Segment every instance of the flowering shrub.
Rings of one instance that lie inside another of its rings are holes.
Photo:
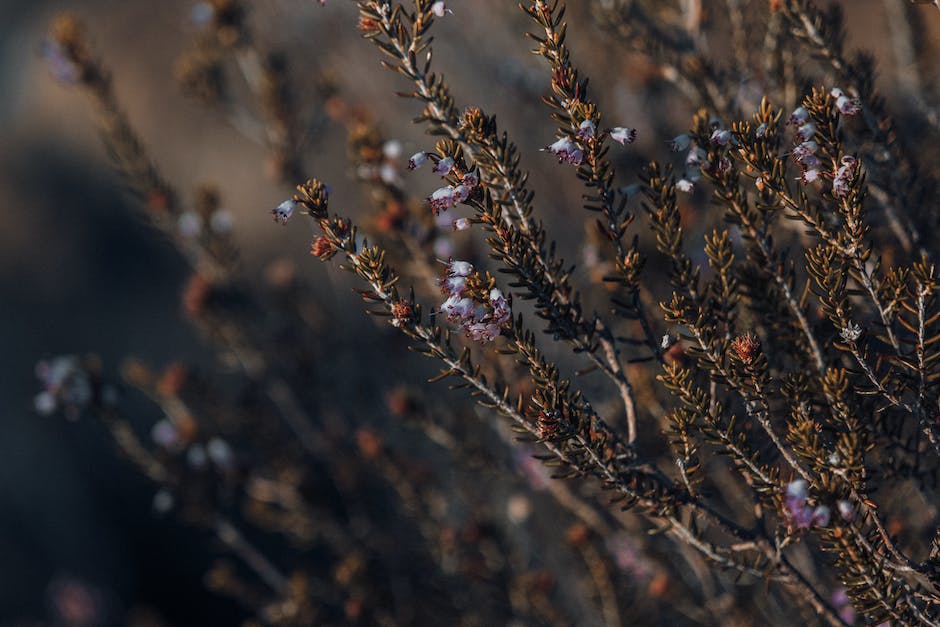
[[[313,225],[312,256],[352,272],[369,310],[433,360],[455,389],[438,417],[404,390],[389,396],[387,412],[416,423],[465,477],[449,496],[444,477],[417,480],[393,442],[400,424],[355,429],[330,423],[309,370],[326,327],[306,314],[313,295],[286,270],[270,278],[280,295],[261,294],[238,273],[231,221],[214,190],[202,190],[189,210],[155,167],[116,101],[110,79],[70,17],[58,20],[46,49],[54,76],[92,96],[117,167],[146,201],[150,218],[189,257],[195,273],[185,295],[184,308],[220,352],[234,355],[245,378],[264,392],[263,409],[287,427],[275,434],[238,402],[219,405],[175,369],[159,376],[137,362],[125,369],[125,382],[150,396],[163,413],[146,445],[129,428],[100,371],[67,357],[41,365],[37,410],[98,413],[110,426],[120,449],[160,486],[154,506],[209,528],[267,588],[251,608],[263,622],[288,625],[324,622],[494,624],[510,621],[661,624],[745,622],[844,624],[937,625],[940,612],[940,535],[936,496],[940,432],[936,232],[934,164],[903,137],[874,88],[872,64],[844,52],[841,17],[806,0],[749,3],[761,16],[761,54],[745,50],[758,36],[745,28],[742,4],[729,1],[728,24],[684,26],[658,3],[598,0],[586,9],[609,36],[604,45],[637,47],[697,103],[690,124],[644,167],[626,173],[622,166],[655,130],[603,125],[599,101],[567,45],[564,4],[539,0],[521,3],[549,88],[543,100],[558,128],[545,156],[527,155],[526,163],[581,182],[591,236],[588,274],[565,263],[539,213],[520,151],[492,114],[459,104],[447,81],[431,69],[434,23],[474,10],[468,2],[358,0],[359,28],[416,103],[417,122],[438,139],[401,163],[402,147],[324,85],[325,112],[348,131],[352,169],[373,200],[369,218],[338,216],[330,204],[351,205],[316,178],[301,181],[305,154],[283,64],[268,59],[248,79],[266,126],[275,179],[297,185],[292,198],[271,198],[273,221],[291,227],[302,217]],[[208,101],[222,96],[219,68],[229,59],[262,59],[236,0],[199,4],[200,49],[180,67],[186,91]],[[761,95],[737,94],[737,76],[705,58],[702,36],[728,27],[739,71]],[[301,546],[289,572],[252,545],[241,524],[277,531]],[[421,552],[412,562],[370,540],[384,526],[420,537]],[[518,475],[480,472],[510,445]],[[531,517],[545,521],[537,551],[514,531]],[[394,514],[357,511],[360,491],[392,503]],[[238,577],[227,571],[210,578],[216,588],[241,597]],[[512,430],[457,404],[462,395],[508,421]],[[273,339],[267,329],[276,314],[297,334]],[[458,532],[454,518],[465,506],[477,510],[472,527]],[[408,602],[382,577],[385,572],[417,590]],[[454,232],[486,250],[459,254]],[[524,490],[548,493],[536,510]],[[505,513],[490,513],[508,489]],[[428,185],[426,166],[444,181]]]

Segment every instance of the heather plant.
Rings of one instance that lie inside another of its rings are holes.
[[[274,226],[311,223],[310,255],[352,274],[383,344],[351,358],[364,365],[383,350],[403,350],[380,327],[390,327],[439,369],[429,385],[451,384],[446,402],[414,381],[371,406],[369,420],[333,403],[323,365],[338,349],[328,338],[338,322],[317,315],[317,295],[285,261],[271,267],[264,289],[253,285],[239,257],[219,185],[197,189],[190,204],[163,178],[117,101],[109,73],[72,17],[58,19],[46,50],[55,75],[90,96],[115,166],[144,201],[147,217],[192,263],[182,307],[213,348],[238,370],[237,382],[193,375],[177,364],[160,374],[132,360],[118,386],[93,359],[61,358],[41,364],[38,411],[100,416],[122,453],[157,485],[154,507],[211,531],[239,565],[215,564],[207,581],[245,606],[263,624],[631,624],[718,623],[930,625],[940,624],[940,532],[936,493],[940,439],[940,340],[936,269],[937,119],[926,88],[911,103],[923,132],[915,137],[896,124],[877,91],[872,58],[847,52],[841,12],[804,0],[671,3],[595,0],[576,9],[602,33],[600,52],[569,48],[565,4],[538,0],[519,4],[530,45],[545,69],[543,153],[524,154],[490,111],[458,99],[432,58],[435,23],[478,10],[469,2],[358,0],[358,30],[394,73],[430,139],[410,158],[377,119],[379,107],[354,104],[323,71],[315,73],[312,102],[298,100],[288,55],[261,47],[240,1],[214,0],[193,9],[200,36],[176,67],[182,88],[266,145],[270,177],[297,190],[270,202]],[[642,140],[661,131],[601,116],[617,80],[590,81],[577,60],[629,51],[642,54],[691,106],[684,133]],[[564,207],[565,224],[585,224],[584,272],[565,260],[526,167],[581,186],[582,208]],[[370,205],[338,214],[330,207],[360,202],[332,194],[326,181],[304,176],[344,148],[317,144],[312,128],[344,127],[349,167]],[[141,391],[160,411],[148,442],[131,427],[118,387]],[[485,8],[486,20],[509,20],[510,8]],[[247,90],[230,84],[234,68]]]

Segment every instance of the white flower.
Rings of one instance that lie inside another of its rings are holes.
[[[208,457],[205,449],[202,445],[197,443],[188,448],[186,456],[187,462],[192,468],[199,469],[204,468],[208,460]]]
[[[794,110],[791,114],[787,123],[789,125],[801,125],[809,118],[809,114],[806,108],[801,106]]]
[[[163,419],[154,424],[151,430],[151,439],[159,446],[165,449],[172,450],[177,449],[181,443],[181,437],[176,427],[168,419]]]
[[[668,349],[670,345],[671,341],[670,337],[668,334],[664,334],[661,340],[661,349],[664,350]]]
[[[800,479],[788,483],[786,487],[786,496],[791,498],[800,499],[806,499],[808,495],[807,488],[807,481]]]
[[[551,152],[558,157],[560,163],[563,162],[579,166],[583,158],[583,153],[571,139],[565,137],[558,140],[544,149]]]
[[[468,198],[470,193],[470,189],[465,185],[461,184],[454,188],[454,199],[455,203],[460,203],[465,202]]]
[[[224,440],[218,437],[214,437],[209,440],[206,448],[209,459],[219,468],[225,470],[231,468],[234,462],[234,454],[229,444]]]
[[[454,230],[458,231],[462,231],[467,230],[471,228],[471,221],[467,218],[461,218],[454,221],[453,226]]]
[[[41,392],[34,397],[34,409],[40,414],[46,416],[53,414],[57,408],[57,400],[55,394],[47,390]]]
[[[487,342],[495,340],[501,333],[501,328],[498,324],[479,321],[475,321],[464,326],[468,335],[472,340],[482,342]]]
[[[852,165],[847,164],[840,167],[837,171],[833,181],[833,194],[839,198],[843,198],[848,195],[850,188],[850,184],[855,178],[854,170]]]
[[[413,155],[409,158],[408,167],[409,170],[414,170],[421,167],[428,159],[428,153],[424,152],[418,152]]]
[[[724,129],[716,129],[712,134],[710,138],[711,143],[721,145],[726,145],[732,141],[733,137],[731,131]]]
[[[493,309],[491,320],[494,324],[501,326],[508,322],[511,317],[511,311],[507,301],[500,290],[493,288],[490,293],[490,303]]]
[[[816,131],[816,125],[812,122],[808,122],[800,126],[795,135],[800,142],[806,142],[812,140]]]
[[[807,158],[815,154],[818,149],[818,145],[815,141],[809,140],[799,144],[799,145],[792,150],[791,154],[797,162],[804,163]]]
[[[843,95],[837,98],[836,102],[836,106],[840,113],[847,116],[854,116],[861,112],[861,106],[857,100]]]
[[[472,319],[474,311],[473,301],[468,298],[462,298],[458,295],[451,295],[440,307],[441,312],[445,314],[450,320],[461,320]]]
[[[669,143],[670,150],[674,152],[680,152],[688,149],[691,143],[691,137],[687,134],[681,134],[672,139]]]
[[[210,228],[214,233],[221,234],[226,234],[232,231],[234,224],[234,219],[231,212],[225,209],[218,209],[211,214],[209,222],[210,224]]]
[[[202,220],[199,215],[192,211],[188,211],[181,214],[177,222],[177,227],[181,236],[185,238],[190,239],[197,237],[200,233],[202,228]]]
[[[810,168],[803,171],[799,180],[802,184],[806,185],[814,182],[819,180],[820,174],[819,170],[814,168]]]
[[[855,323],[851,322],[839,332],[844,342],[854,342],[859,339],[862,333],[862,328]]]
[[[839,500],[837,503],[837,508],[842,519],[846,521],[850,521],[854,519],[855,511],[850,502],[845,500]]]
[[[691,193],[694,189],[695,183],[687,179],[683,178],[676,182],[676,188],[680,191],[687,193]]]
[[[830,507],[823,505],[819,505],[813,510],[811,522],[817,526],[824,527],[828,526],[830,519]]]
[[[153,496],[152,506],[155,512],[159,514],[165,514],[173,508],[175,500],[171,492],[165,489],[161,489]]]
[[[459,295],[463,292],[467,279],[465,276],[450,276],[442,280],[442,291],[451,295],[452,296]]]
[[[590,120],[586,119],[580,124],[579,129],[577,134],[577,138],[581,140],[587,140],[593,138],[595,135],[596,127],[594,123]]]
[[[385,157],[391,159],[396,159],[401,156],[402,150],[402,145],[400,141],[396,140],[388,140],[383,145],[382,150]]]
[[[453,158],[449,157],[445,157],[437,162],[432,169],[433,172],[442,176],[446,176],[455,166],[455,162]]]
[[[448,265],[448,272],[450,276],[454,276],[465,277],[470,275],[473,271],[473,265],[465,261],[451,261]]]
[[[296,203],[292,200],[286,200],[279,205],[272,212],[275,221],[285,225],[292,215],[296,207]]]
[[[701,165],[707,157],[707,152],[699,147],[697,146],[692,148],[688,154],[686,160],[686,164],[693,167]]]
[[[461,178],[461,185],[465,186],[471,189],[475,188],[479,183],[479,178],[475,173],[471,172],[466,172]]]
[[[634,142],[637,136],[637,130],[632,128],[622,127],[617,127],[610,129],[610,138],[622,145],[625,145]]]
[[[379,176],[383,183],[387,185],[394,185],[399,181],[398,170],[392,163],[383,163],[379,169]]]
[[[437,1],[432,5],[431,9],[434,14],[438,17],[444,17],[446,13],[453,13],[453,11],[446,7],[445,1]]]
[[[200,27],[207,26],[215,18],[215,10],[211,4],[207,2],[200,2],[193,5],[190,14],[190,18],[193,24]]]
[[[456,201],[455,196],[455,190],[450,187],[444,187],[437,190],[428,199],[428,201],[433,213],[436,215],[454,205]]]

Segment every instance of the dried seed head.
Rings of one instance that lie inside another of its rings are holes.
[[[737,337],[732,341],[731,348],[734,353],[743,363],[748,364],[752,363],[758,355],[760,351],[760,343],[756,336],[751,333],[747,333]]]
[[[394,327],[399,328],[407,324],[412,319],[413,311],[411,304],[406,301],[402,300],[393,304],[391,309],[393,317],[391,323]]]
[[[311,244],[311,254],[316,257],[324,261],[327,260],[335,254],[335,249],[331,241],[325,236],[321,235]]]
[[[546,440],[551,440],[557,437],[561,431],[561,413],[556,409],[551,411],[540,411],[536,423],[538,429],[539,437]]]

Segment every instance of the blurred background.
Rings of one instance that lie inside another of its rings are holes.
[[[348,277],[310,259],[307,225],[274,225],[269,211],[292,193],[290,186],[270,180],[266,148],[214,110],[182,95],[175,70],[178,57],[190,48],[199,28],[191,1],[3,0],[0,9],[0,361],[0,625],[81,624],[90,603],[99,609],[90,624],[234,625],[247,614],[235,601],[207,591],[203,584],[207,566],[222,550],[209,534],[153,512],[154,487],[116,456],[106,431],[92,421],[38,415],[33,408],[38,360],[61,354],[95,354],[112,375],[129,356],[159,367],[180,360],[203,371],[226,371],[181,312],[180,295],[190,270],[175,248],[140,220],[141,206],[113,172],[95,131],[93,111],[82,93],[52,78],[41,51],[52,16],[64,9],[84,22],[95,50],[112,71],[119,100],[166,178],[185,194],[207,182],[220,187],[223,207],[234,216],[234,235],[250,280],[260,283],[274,260],[288,258],[321,298],[318,315],[331,321],[329,386],[336,394],[333,405],[368,421],[390,388],[420,383],[430,367],[403,356],[403,341],[364,315]],[[325,79],[346,104],[366,106],[387,136],[399,140],[405,156],[432,145],[410,121],[417,111],[415,102],[393,97],[403,82],[379,66],[375,49],[358,37],[353,3],[331,0],[326,8],[305,0],[249,2],[252,28],[262,45],[286,51],[298,110],[309,121],[312,140],[304,158],[304,174],[329,182],[335,207],[355,217],[368,202],[347,158],[345,128],[323,116],[318,85]],[[454,16],[437,25],[435,63],[450,79],[460,104],[476,104],[493,113],[519,145],[545,219],[567,257],[578,261],[583,232],[575,177],[557,177],[540,149],[553,140],[555,131],[539,98],[548,83],[542,61],[528,53],[527,20],[511,1],[452,0]],[[641,56],[618,49],[594,25],[584,5],[571,2],[571,45],[580,67],[605,88],[604,107],[607,121],[641,129],[636,149],[617,156],[625,185],[645,155],[665,153],[665,141],[684,130],[693,107],[655,75]],[[876,55],[883,94],[902,111],[908,106],[898,86],[907,76],[888,32],[892,19],[883,0],[845,0],[851,48],[864,46]],[[940,14],[904,6],[901,13],[913,35],[935,50],[940,39]],[[156,418],[155,410],[142,403],[132,419],[145,433]],[[417,176],[406,184],[426,196],[432,179]],[[937,64],[920,68],[923,83],[936,86]]]

